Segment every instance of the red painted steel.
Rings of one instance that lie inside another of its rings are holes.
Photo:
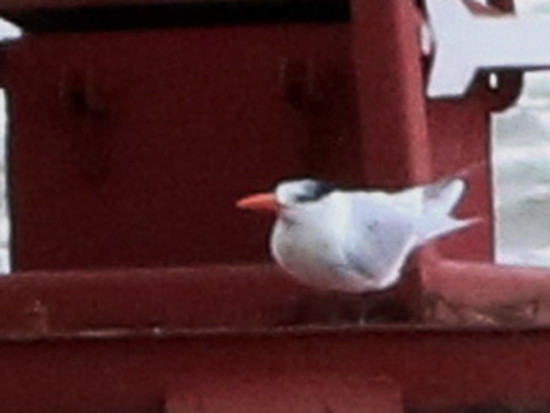
[[[344,24],[193,28],[158,31],[28,36],[8,49],[6,81],[10,91],[12,174],[15,217],[15,260],[18,270],[96,269],[114,267],[171,267],[201,263],[240,264],[267,260],[265,242],[269,220],[245,215],[233,208],[233,199],[286,175],[306,172],[343,180],[396,188],[459,172],[470,181],[469,194],[460,214],[484,216],[482,224],[441,242],[419,257],[408,280],[395,296],[409,295],[409,309],[421,306],[422,288],[431,294],[437,285],[434,261],[453,259],[460,268],[491,268],[470,260],[489,261],[492,255],[492,220],[488,140],[490,111],[509,103],[518,87],[517,78],[502,77],[504,88],[492,92],[482,77],[466,98],[459,101],[425,101],[423,89],[427,62],[423,63],[417,39],[422,12],[411,2],[352,2],[353,20],[350,28]],[[143,288],[137,272],[106,272],[104,277],[116,276]],[[86,325],[76,311],[70,326]],[[63,276],[51,282],[65,288]],[[75,284],[80,292],[88,286]],[[357,123],[361,124],[360,141]]]
[[[525,268],[510,266],[497,266],[487,263],[467,261],[449,260],[427,256],[422,277],[423,292],[427,305],[425,314],[427,321],[440,321],[455,325],[475,324],[498,325],[502,324],[521,325],[544,325],[550,322],[550,274],[547,269]]]
[[[184,328],[218,328],[251,329],[312,324],[357,324],[359,311],[364,303],[364,297],[317,294],[299,287],[274,266],[252,266],[206,266],[199,268],[67,272],[63,273],[23,273],[13,277],[0,279],[0,334],[12,337],[40,337],[52,334],[73,334],[80,331],[145,330],[151,328],[165,329]],[[510,267],[496,267],[487,263],[445,260],[427,254],[422,276],[423,293],[428,305],[427,310],[438,310],[437,314],[425,314],[428,320],[445,321],[454,324],[469,323],[530,325],[549,322],[548,309],[550,282],[547,270]],[[369,313],[380,321],[395,319],[404,320],[399,301],[410,299],[408,289],[401,289],[370,297]]]
[[[18,270],[44,270],[156,266],[161,267],[203,263],[235,263],[267,260],[266,235],[270,219],[252,217],[234,208],[235,200],[244,194],[266,188],[281,178],[309,173],[347,182],[360,182],[360,159],[358,153],[353,81],[348,26],[337,24],[178,29],[174,30],[88,34],[62,34],[25,37],[8,51],[7,84],[10,92],[12,191],[14,213],[15,265]],[[295,62],[307,64],[318,87],[318,100],[301,107],[288,101],[288,86],[294,81],[287,67]]]
[[[166,403],[166,398],[192,396],[184,389],[202,389],[194,396],[208,400],[210,395],[244,387],[255,381],[274,380],[286,377],[298,383],[309,375],[316,375],[321,380],[343,381],[347,377],[363,377],[366,386],[373,377],[387,377],[400,387],[405,408],[429,411],[434,409],[494,401],[530,403],[548,399],[550,392],[550,337],[548,331],[493,331],[439,331],[404,329],[369,331],[352,330],[276,332],[269,334],[222,334],[185,337],[179,334],[126,337],[65,339],[24,342],[1,341],[0,398],[4,411],[12,413],[133,412],[154,412]],[[354,411],[353,401],[343,397],[337,402],[348,411]],[[258,391],[256,402],[260,408],[270,402]],[[236,406],[247,401],[235,398]]]
[[[154,328],[256,328],[294,324],[299,302],[307,292],[298,287],[272,265],[232,266],[226,265],[197,268],[148,269],[128,271],[89,271],[54,273],[24,273],[0,279],[0,334],[10,336],[42,336],[50,334],[71,334],[79,331],[140,330]]]
[[[529,404],[547,399],[550,392],[549,331],[526,329],[528,323],[548,322],[548,271],[492,266],[492,222],[488,136],[490,111],[511,103],[519,86],[518,75],[504,75],[501,89],[491,92],[482,77],[463,101],[425,101],[423,89],[428,63],[421,55],[417,39],[421,15],[414,1],[354,0],[352,25],[344,24],[191,28],[136,32],[30,35],[8,48],[4,78],[10,94],[12,192],[14,200],[16,276],[0,280],[0,406],[5,412],[144,411],[266,411],[280,410],[352,412],[367,409],[396,412],[403,407],[428,411],[479,402],[509,401]],[[404,314],[447,323],[501,325],[500,330],[439,330],[416,326],[358,328],[355,316],[363,297],[315,294],[296,285],[267,261],[266,235],[270,219],[252,217],[233,209],[234,199],[286,175],[308,172],[344,181],[396,188],[458,172],[469,180],[470,190],[460,214],[485,216],[482,224],[428,248],[411,262],[404,286],[367,300],[376,316],[386,316],[405,304]],[[45,1],[29,0],[20,7],[46,5]],[[0,9],[17,5],[3,0]],[[339,326],[318,327],[331,321]]]
[[[428,141],[425,106],[419,45],[417,36],[419,27],[418,11],[412,2],[374,1],[352,1],[354,58],[356,72],[362,136],[362,162],[367,180],[374,186],[387,187],[399,187],[413,183],[420,183],[431,178],[429,153],[431,149]]]
[[[283,371],[277,375],[260,375],[253,380],[241,380],[237,386],[227,386],[225,379],[214,378],[215,382],[195,381],[191,383],[186,379],[179,389],[176,384],[173,397],[169,396],[167,406],[167,413],[212,412],[240,413],[245,412],[268,413],[293,412],[305,413],[334,412],[362,413],[368,411],[383,413],[402,413],[403,408],[400,390],[391,380],[382,377],[369,378],[353,373],[343,376],[336,382],[331,375],[320,374],[316,371],[294,372],[290,373]]]

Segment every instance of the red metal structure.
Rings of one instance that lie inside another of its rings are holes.
[[[550,397],[550,333],[541,327],[550,285],[546,271],[495,267],[492,259],[492,219],[488,138],[490,113],[510,105],[520,89],[520,75],[500,73],[499,89],[491,90],[482,76],[466,98],[453,101],[429,101],[423,96],[429,60],[420,53],[418,34],[423,5],[411,0],[275,0],[271,1],[105,0],[0,0],[0,14],[24,27],[26,35],[4,47],[2,80],[9,96],[11,197],[14,228],[13,252],[15,275],[0,279],[0,402],[2,412],[221,412],[359,412],[438,411],[470,404],[508,402],[537,407]],[[487,216],[483,224],[425,250],[413,261],[403,287],[372,298],[374,315],[420,321],[416,324],[357,326],[345,314],[357,304],[358,297],[323,297],[296,286],[271,264],[264,248],[270,221],[241,214],[233,205],[237,197],[284,177],[307,173],[342,181],[393,189],[461,171],[471,185],[462,213]],[[434,319],[449,323],[491,322],[497,325],[480,328],[426,326]],[[511,12],[510,2],[494,1],[494,8]],[[335,312],[340,316],[338,325],[325,325]]]

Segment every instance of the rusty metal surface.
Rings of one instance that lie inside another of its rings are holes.
[[[550,273],[547,269],[527,268],[508,266],[497,266],[487,263],[468,261],[457,261],[425,257],[423,280],[423,289],[426,323],[443,323],[451,325],[519,325],[527,326],[546,325],[550,322]]]

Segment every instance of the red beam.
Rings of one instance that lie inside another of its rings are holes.
[[[387,377],[400,388],[406,408],[434,408],[495,401],[534,401],[548,399],[550,392],[550,332],[546,331],[463,331],[423,331],[410,329],[360,330],[281,332],[271,334],[182,336],[106,339],[52,340],[23,343],[4,341],[0,344],[0,398],[3,411],[13,413],[138,411],[162,406],[168,396],[175,397],[174,392],[189,396],[185,389],[202,389],[193,396],[205,399],[226,389],[238,389],[253,382],[287,377],[290,385],[308,375],[338,382],[349,376],[362,378],[366,384],[374,377]],[[258,400],[269,403],[259,391]]]

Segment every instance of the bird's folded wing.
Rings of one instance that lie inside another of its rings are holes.
[[[417,244],[418,238],[416,233],[412,216],[395,207],[386,199],[377,195],[372,197],[368,194],[358,194],[351,203],[351,220],[354,224],[351,228],[345,242],[344,253],[355,271],[365,276],[379,281],[382,287],[386,287],[387,282],[391,284],[396,281],[408,256]]]
[[[465,182],[461,178],[444,178],[430,184],[414,187],[390,194],[386,194],[387,197],[391,198],[394,205],[407,209],[411,213],[423,214],[427,212],[432,213],[437,213],[444,215],[451,213],[459,202],[465,192],[466,186]]]

